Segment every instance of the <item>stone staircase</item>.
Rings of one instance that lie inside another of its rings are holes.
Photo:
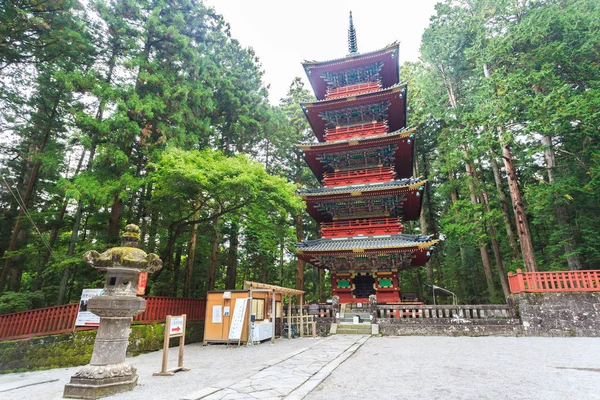
[[[339,323],[337,326],[336,334],[357,334],[372,335],[372,329],[370,319],[370,315],[366,308],[367,307],[357,307],[356,304],[342,304],[340,310],[340,316]]]

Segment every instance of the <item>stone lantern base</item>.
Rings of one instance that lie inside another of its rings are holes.
[[[88,365],[74,375],[71,379],[70,383],[66,384],[63,397],[67,398],[84,399],[95,399],[133,390],[137,384],[138,376],[135,368],[128,364],[123,363],[103,366],[96,366]]]

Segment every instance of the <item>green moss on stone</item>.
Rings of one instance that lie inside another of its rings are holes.
[[[64,334],[46,336],[27,339],[0,342],[0,373],[8,373],[69,367],[88,364],[91,358],[96,334],[96,330],[88,330]],[[133,356],[148,352],[160,350],[163,346],[164,324],[147,324],[145,325],[133,325],[129,340],[129,344],[127,352],[129,356]],[[186,330],[186,344],[203,341],[204,322],[188,322]],[[177,345],[179,341],[170,344]]]

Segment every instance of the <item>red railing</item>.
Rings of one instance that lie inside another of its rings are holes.
[[[150,323],[164,322],[167,315],[177,315],[186,314],[186,321],[202,321],[205,317],[205,310],[206,306],[205,299],[183,298],[159,297],[154,296],[152,297],[144,297],[147,301],[146,310],[133,319],[143,324]]]
[[[376,82],[368,82],[366,83],[358,84],[331,89],[327,91],[326,99],[330,99],[367,93],[379,90],[381,89],[381,85]]]
[[[388,128],[386,122],[373,122],[364,124],[350,126],[340,127],[332,129],[326,129],[325,137],[326,141],[348,140],[347,139],[366,137],[376,135],[380,135],[388,132]]]
[[[600,291],[600,270],[574,271],[548,272],[522,272],[519,268],[516,274],[508,273],[510,289],[512,294],[528,292],[587,292]]]
[[[79,308],[79,302],[60,306],[45,308],[10,314],[0,315],[0,341],[18,339],[70,332],[77,330],[95,329],[95,327],[74,327]],[[164,322],[167,315],[174,315],[187,314],[187,321],[203,321],[205,314],[205,299],[200,299],[157,297],[143,297],[147,300],[146,311],[134,318],[137,323],[143,324]]]
[[[348,171],[340,171],[332,173],[325,173],[324,176],[323,183],[327,186],[349,185],[359,183],[368,183],[383,182],[393,180],[395,177],[395,173],[392,167],[378,167],[374,168]]]
[[[376,219],[349,221],[345,221],[327,222],[321,223],[321,235],[325,238],[342,237],[357,236],[358,234],[369,235],[376,235],[395,234],[403,232],[403,226],[398,218],[380,218]]]

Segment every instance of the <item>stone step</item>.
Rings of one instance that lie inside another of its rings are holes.
[[[338,329],[365,329],[370,331],[371,329],[371,325],[370,323],[358,324],[353,324],[342,323],[338,324]]]
[[[351,329],[338,327],[337,334],[365,334],[370,335],[371,333],[371,329]]]

